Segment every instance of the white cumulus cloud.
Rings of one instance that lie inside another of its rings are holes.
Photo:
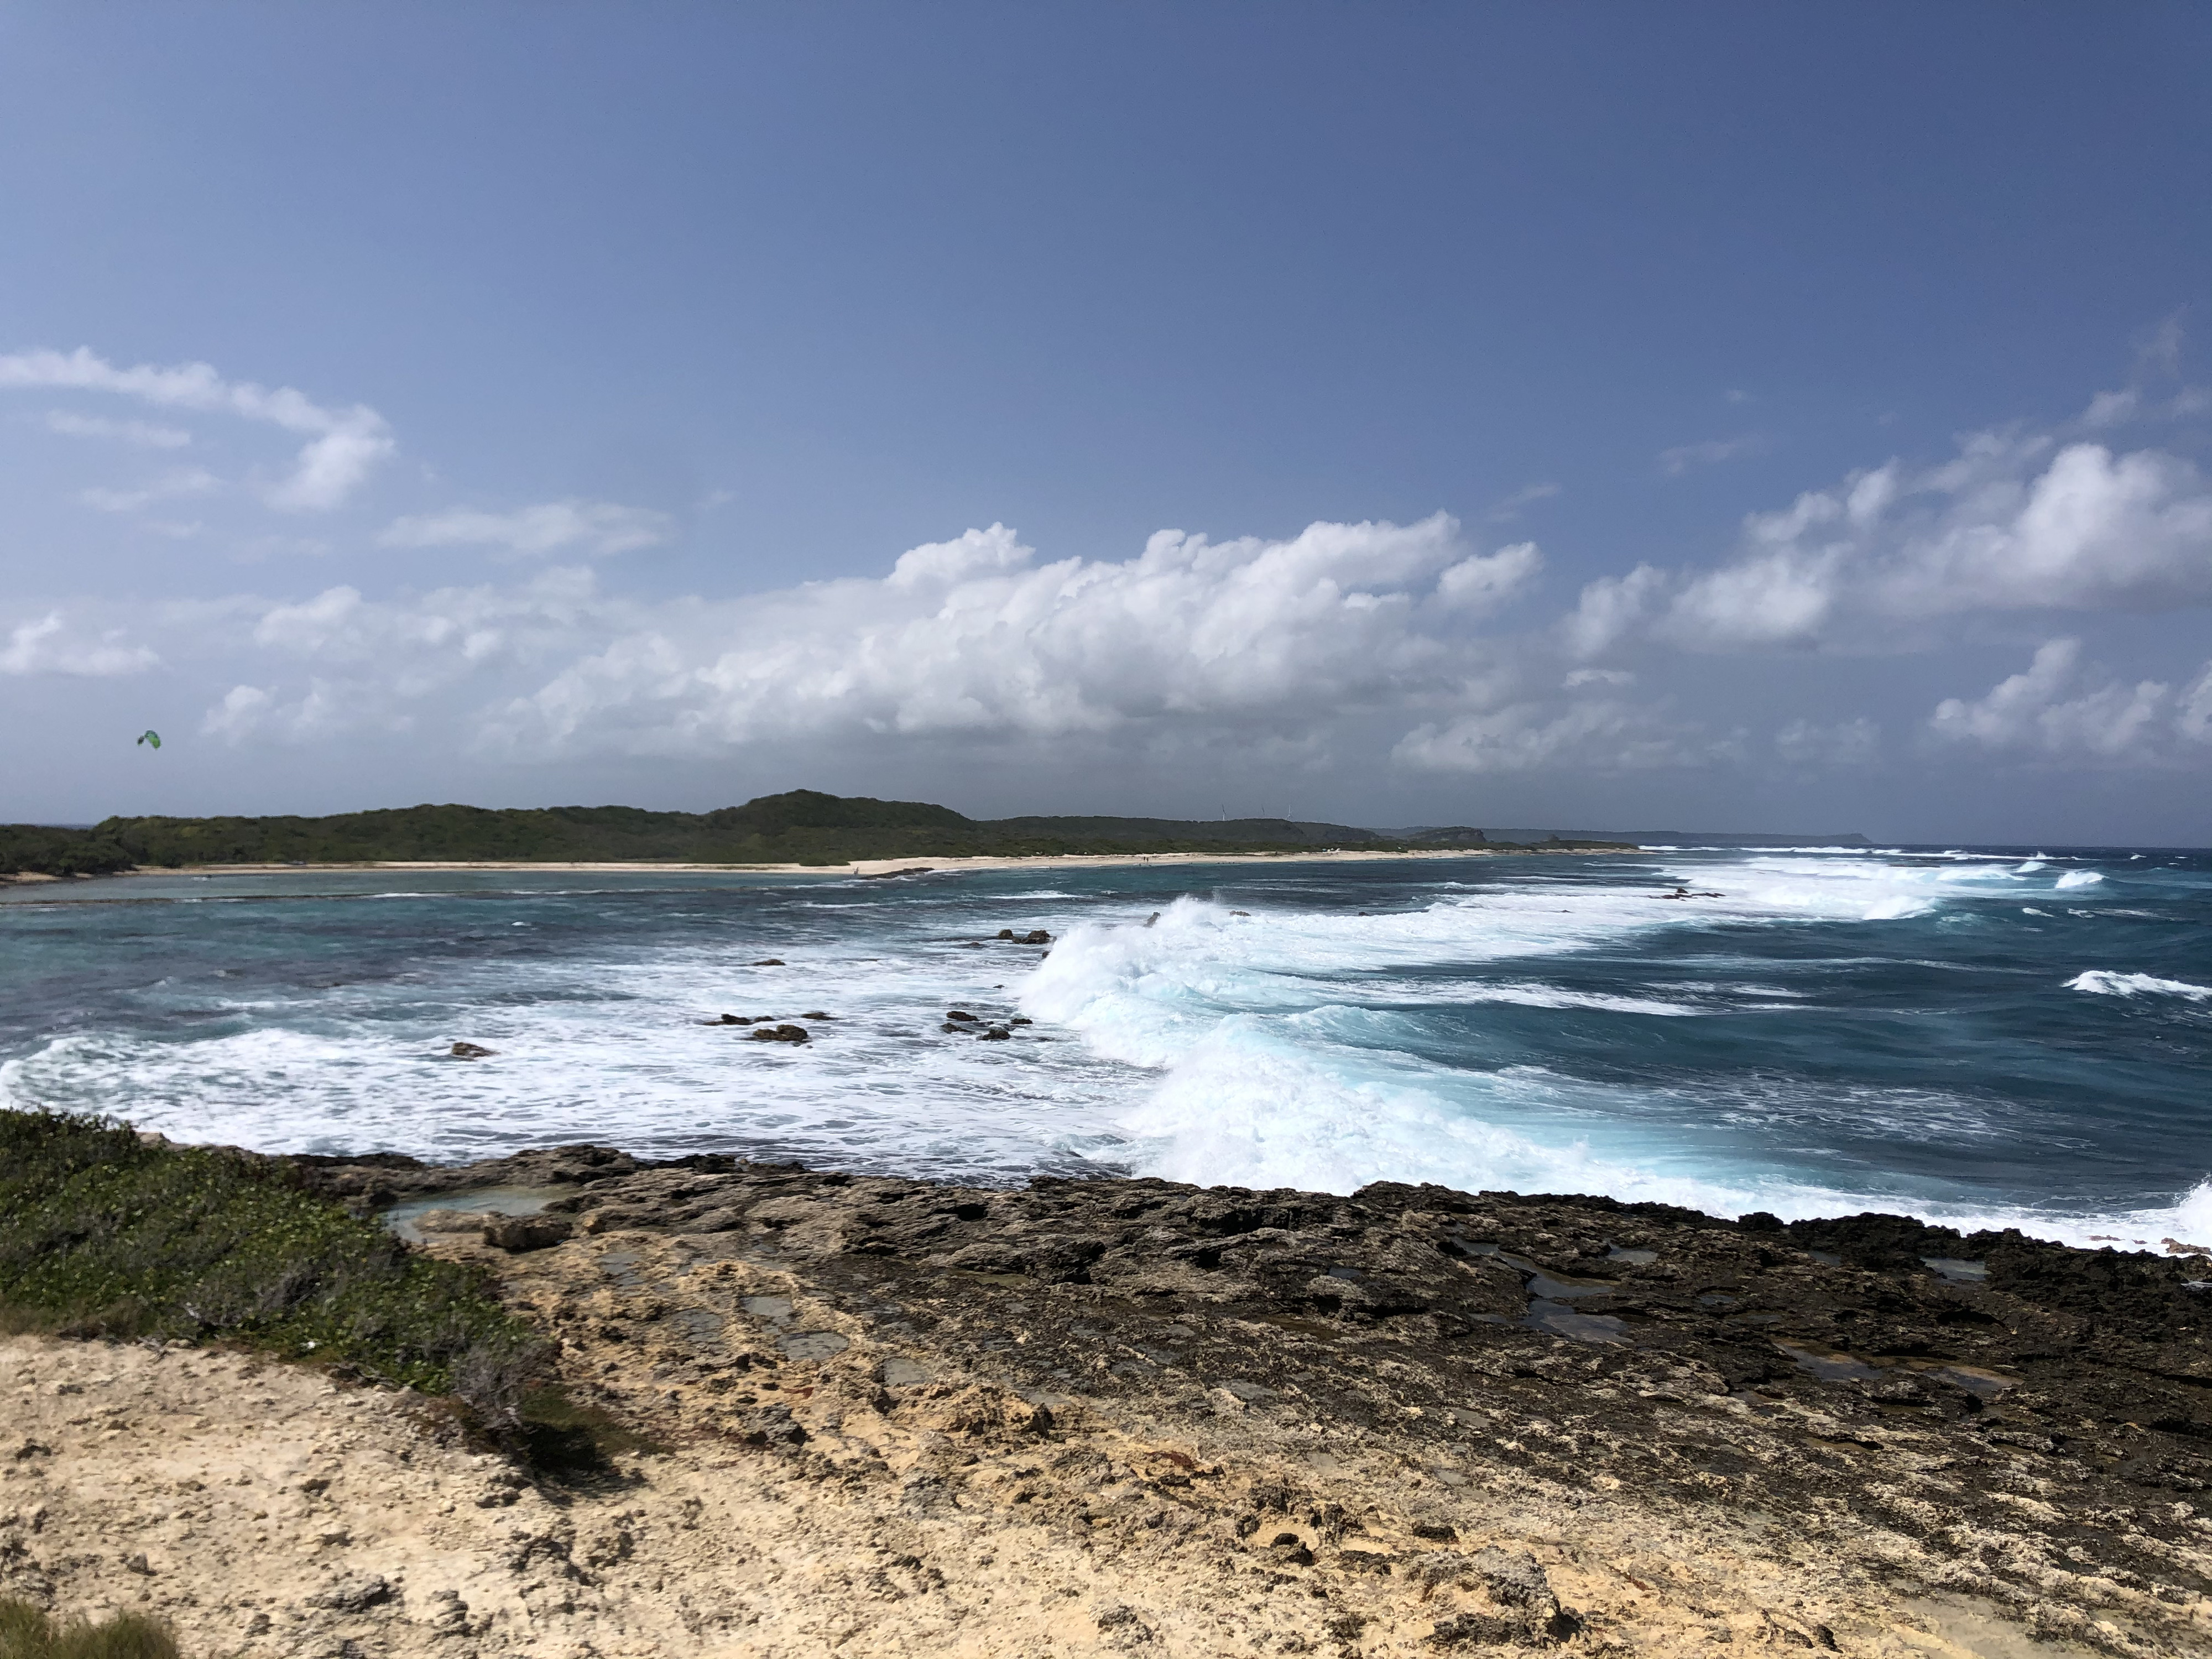
[[[336,410],[316,404],[296,389],[226,380],[208,363],[120,368],[82,347],[70,353],[44,349],[0,356],[0,388],[100,392],[132,398],[155,406],[227,414],[307,435],[289,475],[264,489],[264,500],[281,510],[325,511],[341,506],[396,447],[386,422],[375,410],[360,404]]]
[[[1469,556],[1453,520],[1440,514],[1411,526],[1316,524],[1287,541],[1247,538],[1218,544],[1175,530],[1155,533],[1139,556],[1122,562],[1070,558],[1043,565],[1003,526],[909,551],[883,581],[827,581],[707,611],[665,613],[512,703],[495,722],[518,745],[589,743],[595,730],[648,728],[680,750],[827,731],[1048,737],[1160,724],[1281,731],[1389,702],[1415,688],[1446,689],[1481,655],[1460,632],[1462,613],[1500,603],[1537,567],[1533,547]]]
[[[1929,729],[1939,740],[1996,750],[2138,763],[2169,763],[2187,757],[2190,749],[2212,741],[2212,663],[2179,693],[2164,681],[2143,680],[2130,685],[2085,661],[2080,643],[2074,638],[2056,638],[2039,647],[2027,670],[2006,678],[1978,699],[1948,698],[1941,702],[1929,720]]]
[[[349,585],[254,608],[241,644],[297,668],[239,676],[246,689],[210,714],[210,729],[240,738],[289,731],[301,675],[317,677],[333,718],[373,726],[461,709],[476,743],[518,756],[595,752],[699,755],[757,742],[890,736],[1046,743],[1113,734],[1142,744],[1308,744],[1355,715],[1384,718],[1412,703],[1455,708],[1492,668],[1501,647],[1480,634],[1481,620],[1525,591],[1542,564],[1533,544],[1477,553],[1441,514],[1415,524],[1315,524],[1291,538],[1224,541],[1165,530],[1127,561],[1067,558],[1044,563],[1003,525],[908,550],[882,578],[832,580],[730,599],[628,600],[604,593],[587,569],[556,567],[520,586],[484,585],[380,600]]]
[[[1584,586],[1575,609],[1560,624],[1565,642],[1571,654],[1585,659],[1602,655],[1641,626],[1669,587],[1670,577],[1650,564],[1639,564],[1623,576],[1601,578]]]
[[[2098,441],[2063,441],[2051,434],[1993,432],[1971,435],[1950,461],[1917,470],[1897,459],[1801,496],[1786,509],[1748,516],[1736,557],[1715,568],[1669,572],[1646,566],[1589,583],[1563,629],[1570,649],[1584,659],[1600,656],[1634,636],[1711,652],[1887,637],[1891,627],[1975,611],[2144,610],[2212,603],[2212,484],[2189,459],[2154,447],[2120,453]]]
[[[1472,612],[1492,611],[1521,593],[1542,568],[1542,557],[1535,544],[1522,541],[1487,555],[1473,555],[1446,568],[1437,580],[1436,601],[1447,608]]]

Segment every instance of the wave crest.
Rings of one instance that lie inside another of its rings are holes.
[[[2140,995],[2162,995],[2175,996],[2193,1001],[2212,1000],[2212,988],[2140,973],[2125,973],[2106,970],[2089,970],[2066,982],[2069,988],[2092,994],[2131,998]]]

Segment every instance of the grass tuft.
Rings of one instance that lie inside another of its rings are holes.
[[[0,1659],[181,1659],[179,1646],[163,1626],[143,1616],[127,1613],[96,1624],[79,1619],[59,1624],[33,1604],[0,1597]]]

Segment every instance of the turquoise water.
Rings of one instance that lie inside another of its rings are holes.
[[[1635,855],[1029,870],[861,882],[842,877],[374,872],[128,878],[10,890],[0,896],[0,1101],[112,1112],[176,1136],[282,1150],[397,1150],[444,1160],[588,1139],[661,1156],[703,1149],[985,1181],[1084,1170],[1344,1190],[1379,1177],[1663,1200],[1730,1214],[1757,1206],[1791,1216],[1877,1207],[2079,1239],[2212,1236],[2212,855],[2181,853],[1650,849]],[[721,1012],[805,1023],[808,1045],[754,1043]],[[1008,1023],[1004,1042],[943,1030],[952,1008]],[[993,938],[1035,927],[1056,936],[1050,953]],[[456,1040],[496,1050],[481,1060],[450,1058]]]

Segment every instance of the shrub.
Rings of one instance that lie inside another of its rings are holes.
[[[240,1152],[143,1140],[126,1126],[82,1115],[0,1110],[0,1320],[67,1335],[224,1341],[344,1368],[367,1380],[459,1396],[496,1437],[513,1432],[520,1381],[537,1369],[543,1346],[528,1328],[498,1304],[480,1272],[411,1251],[386,1229],[299,1188],[282,1163]]]

